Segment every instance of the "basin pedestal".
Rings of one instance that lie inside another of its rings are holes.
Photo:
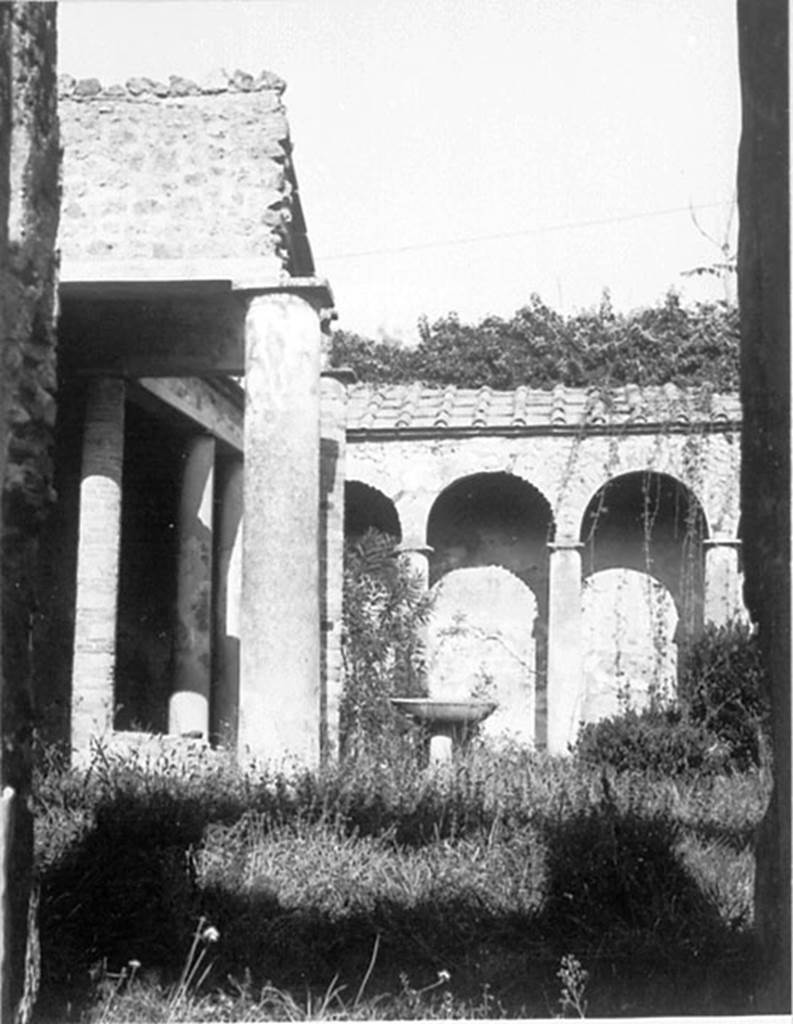
[[[496,708],[496,702],[478,701],[454,701],[436,700],[429,698],[392,698],[391,703],[399,710],[427,729],[430,734],[430,763],[447,763],[452,760],[453,754],[465,746],[475,726],[488,717]]]

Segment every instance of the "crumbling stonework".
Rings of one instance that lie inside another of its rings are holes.
[[[3,919],[0,923],[0,970],[2,974],[2,1020],[10,1019],[23,994],[29,888],[32,854],[32,823],[29,809],[32,669],[29,652],[37,606],[36,592],[37,534],[53,498],[51,451],[56,376],[55,351],[56,264],[54,251],[59,209],[59,145],[55,73],[55,4],[0,4],[0,186],[0,326],[2,397],[0,401],[0,463],[2,486],[2,726],[0,768],[2,779]]]
[[[307,247],[296,191],[287,122],[281,97],[285,83],[267,71],[256,77],[238,71],[229,77],[220,71],[201,85],[172,76],[168,84],[135,77],[122,86],[103,87],[96,79],[60,78],[61,119],[64,148],[64,201],[60,245],[68,261],[93,260],[233,259],[237,261],[271,255],[286,268],[293,262],[295,245],[304,253]]]

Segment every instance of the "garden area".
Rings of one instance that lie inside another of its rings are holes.
[[[415,639],[426,608],[412,580],[375,537],[347,552],[345,586],[345,670],[341,756],[314,771],[284,765],[249,770],[226,752],[203,749],[145,759],[96,748],[89,768],[69,768],[54,749],[39,751],[35,795],[40,977],[36,1021],[202,1021],[625,1016],[751,1013],[759,956],[753,933],[754,840],[771,789],[766,710],[754,635],[744,625],[709,629],[691,651],[674,704],[633,710],[584,728],[568,757],[556,758],[517,744],[477,736],[447,764],[428,764],[426,735],[391,710],[389,694],[421,691],[421,645]]]

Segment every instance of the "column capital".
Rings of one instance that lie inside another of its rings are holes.
[[[547,543],[547,548],[552,552],[560,550],[573,550],[580,551],[585,547],[584,543],[572,538],[568,538],[562,537],[557,540]]]
[[[324,324],[328,326],[336,317],[333,295],[329,285],[325,279],[316,277],[301,277],[297,278],[287,278],[282,282],[268,286],[252,286],[248,288],[243,284],[235,285],[235,292],[243,294],[250,304],[258,299],[289,295],[300,297],[312,306]]]
[[[394,556],[409,554],[418,554],[430,557],[435,551],[434,547],[419,543],[404,543],[396,546],[393,551]]]

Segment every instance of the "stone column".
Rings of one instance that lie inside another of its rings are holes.
[[[71,745],[76,752],[87,753],[91,737],[100,737],[112,731],[114,712],[114,684],[121,527],[125,384],[120,380],[103,379],[92,381],[88,386],[82,460],[78,541],[71,723]]]
[[[404,543],[399,545],[397,552],[403,564],[410,572],[414,576],[418,577],[421,582],[424,591],[429,590],[429,559],[433,552],[433,548],[416,541],[415,543]]]
[[[578,723],[577,717],[584,683],[582,634],[582,569],[581,552],[583,545],[575,540],[563,538],[549,545],[548,657],[547,680],[547,748],[550,753],[563,754],[567,752],[568,744],[575,739]]]
[[[721,626],[733,619],[745,616],[741,593],[742,583],[738,565],[741,542],[737,539],[722,537],[715,537],[703,542],[705,553],[705,602],[704,609],[705,621]]]
[[[332,375],[323,374],[321,382],[320,501],[320,600],[322,635],[321,660],[320,735],[322,757],[338,757],[339,741],[339,711],[343,685],[343,671],[341,642],[343,589],[346,422],[346,389],[343,382]]]
[[[168,732],[172,735],[190,735],[207,740],[209,731],[209,705],[211,673],[213,517],[215,442],[211,436],[198,436],[190,439],[187,446],[179,504],[177,586],[174,664],[174,686],[169,702]]]
[[[240,639],[240,622],[242,587],[243,467],[242,458],[235,458],[228,461],[219,475],[216,533],[217,542],[216,549],[215,639],[214,651],[215,675],[211,713],[211,731],[215,739],[232,749],[236,744],[239,706]]]
[[[289,756],[308,766],[318,764],[320,725],[319,491],[320,435],[319,379],[321,334],[318,316],[309,303],[297,295],[280,293],[251,299],[245,323],[246,375],[243,564],[239,752],[240,758],[279,759]]]

